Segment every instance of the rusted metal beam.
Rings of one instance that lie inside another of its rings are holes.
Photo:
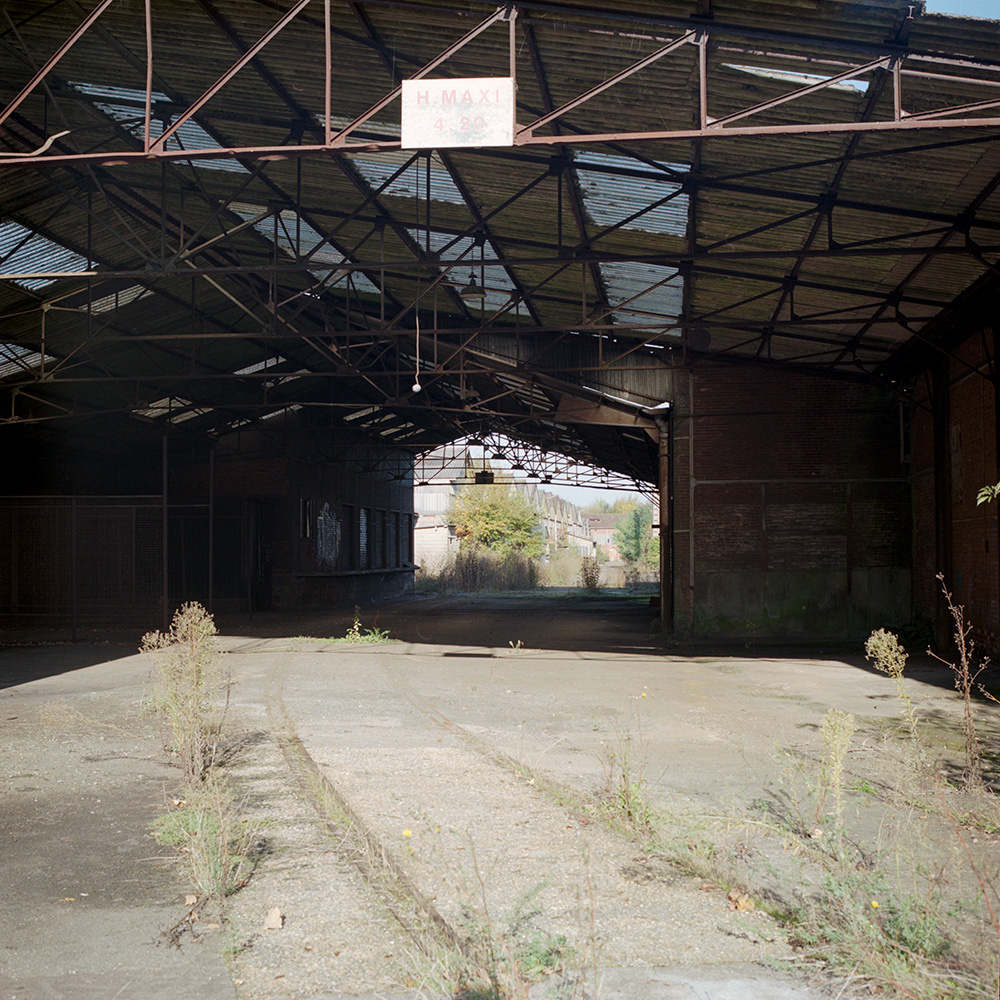
[[[890,57],[884,57],[861,66],[854,67],[838,75],[798,89],[788,94],[758,104],[750,108],[715,119],[708,119],[708,126],[715,129],[724,127],[726,123],[737,120],[765,111],[810,94],[856,76],[876,69],[885,68],[889,65]]]
[[[408,79],[421,79],[436,68],[497,21],[506,19],[507,15],[506,8],[501,7],[459,39],[443,50],[433,59],[412,73]],[[400,96],[403,88],[399,85],[346,126],[337,132],[330,145],[336,147],[352,132],[374,116]]]
[[[182,125],[192,117],[213,97],[282,30],[313,0],[299,0],[295,5],[233,64],[197,99],[175,118],[171,125],[163,130],[150,147],[155,150],[164,150],[166,142]]]
[[[538,47],[533,26],[529,20],[525,19],[523,30],[526,47],[545,110],[549,114],[555,107],[548,80]],[[577,175],[571,172],[567,178],[562,170],[557,177],[557,183],[564,185],[569,196],[569,206],[581,242],[587,240],[587,228],[584,209],[577,183]],[[596,264],[591,266],[591,282],[600,297],[602,304],[607,304],[607,295],[599,268]],[[556,134],[561,134],[561,123],[552,122]]]
[[[515,136],[514,146],[526,148],[678,141],[756,136],[785,136],[815,134],[889,133],[963,129],[995,129],[1000,127],[1000,116],[983,118],[939,119],[905,118],[899,121],[809,123],[766,126],[713,127],[635,132],[601,133],[576,133],[569,135]],[[28,155],[0,153],[0,167],[64,166],[73,163],[95,163],[113,167],[156,160],[193,161],[212,159],[235,159],[247,161],[278,156],[288,158],[328,155],[334,153],[395,152],[402,148],[399,140],[346,143],[336,138],[331,144],[268,145],[213,147],[184,150],[151,149],[149,153],[142,151],[91,151],[83,153],[32,154]]]
[[[0,127],[4,123],[66,54],[97,20],[111,4],[115,0],[102,0],[93,10],[37,71],[11,102],[0,113]]]
[[[686,45],[695,41],[698,33],[690,31],[622,70],[602,83],[593,87],[583,94],[535,120],[529,124],[518,129],[516,137],[529,136],[537,129],[542,127],[611,88],[667,55]]]

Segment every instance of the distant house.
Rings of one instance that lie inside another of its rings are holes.
[[[442,452],[442,464],[444,475],[430,483],[414,486],[413,494],[414,510],[414,562],[428,573],[437,574],[457,554],[460,542],[450,515],[454,498],[457,492],[456,479],[461,479],[465,473],[464,459],[460,457],[445,459]]]
[[[609,562],[621,562],[621,556],[615,541],[615,535],[626,513],[602,513],[589,516],[589,529],[597,550],[603,553]]]

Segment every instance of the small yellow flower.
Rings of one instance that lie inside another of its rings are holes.
[[[647,693],[644,691],[643,693],[642,691],[641,697],[643,697],[643,698],[647,697]]]
[[[404,829],[402,833],[402,834],[405,838],[409,838],[412,837],[412,831],[409,829]]]
[[[878,901],[872,899],[871,903],[871,907],[876,909],[880,906],[879,905]]]

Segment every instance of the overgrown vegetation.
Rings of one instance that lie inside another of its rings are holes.
[[[614,733],[604,751],[605,783],[594,812],[635,838],[645,852],[667,858],[729,891],[730,905],[738,909],[762,907],[785,923],[791,943],[804,955],[888,995],[923,1000],[954,1000],[999,996],[1000,904],[997,893],[998,858],[984,833],[1000,828],[1000,801],[984,783],[967,780],[969,756],[961,783],[950,786],[933,760],[936,753],[904,683],[906,652],[894,634],[878,629],[865,645],[871,663],[895,680],[905,723],[901,740],[884,725],[874,729],[842,709],[832,708],[818,723],[823,749],[818,761],[788,750],[786,771],[761,799],[714,816],[652,802],[647,785],[643,719],[635,698],[628,723]],[[959,679],[978,676],[975,664],[963,672],[959,658]]]
[[[436,574],[421,572],[417,579],[418,592],[433,592],[442,594],[532,590],[538,586],[538,565],[520,552],[509,552],[502,556],[486,548],[461,549],[453,559]]]
[[[978,788],[982,783],[982,759],[973,706],[973,694],[979,678],[988,665],[988,659],[975,663],[975,644],[972,638],[972,625],[965,620],[964,606],[955,604],[951,592],[947,589],[943,574],[938,573],[937,577],[953,622],[957,659],[953,661],[944,658],[929,650],[934,657],[951,669],[956,687],[963,699],[963,734],[965,749],[965,764],[963,774],[963,780],[967,788]]]
[[[364,626],[360,617],[360,608],[355,606],[352,624],[342,636],[321,637],[301,635],[295,637],[296,641],[314,642],[328,644],[367,644],[390,643],[396,641],[391,638],[389,630],[378,627],[376,617],[376,623],[369,627]]]
[[[185,793],[187,798],[174,800],[172,808],[160,815],[153,823],[152,832],[157,843],[177,849],[185,864],[196,892],[219,903],[246,885],[264,850],[264,843],[258,827],[239,818],[239,809],[231,789],[219,773],[211,773],[205,780],[188,788]]]
[[[600,566],[596,557],[583,557],[580,568],[580,579],[582,584],[585,589],[591,592],[597,592],[600,588]]]
[[[466,960],[454,976],[453,995],[462,1000],[527,1000],[531,985],[540,979],[562,970],[574,954],[564,935],[548,933],[535,923],[543,912],[537,898],[546,885],[543,881],[525,892],[515,902],[510,911],[497,918],[492,915],[486,897],[486,889],[473,845],[469,844],[476,882],[475,894],[469,891],[463,906],[460,927]]]
[[[519,556],[526,560],[536,560],[544,550],[544,535],[542,531],[540,511],[527,497],[510,484],[497,483],[492,485],[469,486],[460,489],[454,500],[451,513],[458,537],[463,540],[463,548],[467,546],[487,549],[502,560],[510,556]]]
[[[903,674],[907,659],[906,651],[895,634],[884,629],[880,629],[872,632],[865,644],[866,657],[875,668],[893,678],[907,724],[914,751],[921,766],[927,765],[918,727],[918,723],[912,700],[909,695],[904,682]]]
[[[229,703],[230,678],[222,668],[214,647],[216,628],[212,616],[197,602],[190,602],[178,609],[167,632],[151,632],[144,636],[140,651],[154,654],[155,669],[151,705],[164,722],[164,748],[179,762],[184,783],[171,808],[155,820],[152,833],[158,843],[177,848],[198,894],[219,903],[246,884],[263,848],[258,830],[242,821],[235,795],[220,768],[227,747],[221,732]]]

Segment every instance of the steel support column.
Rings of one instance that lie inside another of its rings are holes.
[[[674,631],[674,577],[673,554],[673,518],[672,503],[673,497],[672,474],[672,419],[656,416],[655,421],[658,433],[659,505],[660,621],[661,631],[671,635]]]
[[[950,361],[946,358],[937,361],[932,367],[932,404],[935,522],[935,559],[937,572],[943,574],[945,584],[953,590],[952,495],[950,441]],[[935,637],[938,648],[948,648],[951,642],[951,622],[941,589],[937,587],[935,605]]]

